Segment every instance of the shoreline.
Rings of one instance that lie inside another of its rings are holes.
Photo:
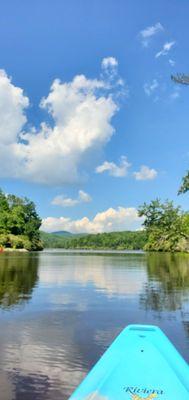
[[[1,251],[1,255],[2,254],[6,252],[8,253],[9,252],[22,252],[20,253],[25,252],[23,253],[28,252],[30,252],[28,250],[23,248],[24,249],[19,249],[7,248],[3,248],[3,251]]]

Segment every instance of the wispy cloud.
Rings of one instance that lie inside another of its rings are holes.
[[[103,58],[101,65],[103,69],[113,68],[117,68],[118,66],[118,62],[116,58],[114,57],[107,57]]]
[[[168,61],[171,66],[174,67],[175,65],[175,61],[171,59],[168,60]]]
[[[123,177],[127,175],[128,170],[131,165],[128,161],[127,158],[128,157],[122,156],[118,165],[115,163],[106,161],[95,169],[96,173],[110,172],[109,173],[109,175],[116,177]]]
[[[141,166],[139,171],[133,173],[134,176],[136,180],[152,180],[156,178],[157,176],[157,171],[155,169],[151,168],[150,168],[147,166],[143,165]]]
[[[162,50],[160,50],[157,54],[156,52],[155,58],[159,58],[160,56],[164,56],[168,54],[171,49],[175,44],[175,41],[170,41],[172,42],[166,42],[163,46]]]
[[[51,204],[63,207],[72,207],[80,203],[88,203],[92,201],[92,200],[91,196],[87,193],[81,190],[79,190],[78,195],[79,196],[75,199],[70,198],[65,196],[66,195],[59,195],[54,198],[51,203]]]
[[[151,38],[160,32],[164,30],[164,29],[160,22],[155,23],[157,24],[148,27],[143,30],[141,30],[139,34],[139,38],[143,46],[146,47],[149,45]]]
[[[145,83],[144,86],[144,90],[147,96],[150,96],[154,91],[154,90],[158,88],[159,84],[157,80],[155,79],[150,83]]]
[[[116,82],[117,85],[120,86],[124,86],[124,82],[123,81],[120,77],[118,73],[118,62],[116,58],[111,56],[110,57],[106,57],[102,59],[101,66],[101,70],[102,70],[101,74],[101,78],[102,80],[106,85],[106,87],[110,87]]]

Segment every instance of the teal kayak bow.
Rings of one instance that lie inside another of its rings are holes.
[[[182,357],[161,330],[157,326],[133,325],[128,325],[115,340],[70,398],[70,400],[150,400],[154,399],[159,400],[189,400],[189,367]]]

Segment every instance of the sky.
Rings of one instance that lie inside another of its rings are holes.
[[[137,213],[137,207],[158,197],[164,200],[169,199],[186,210],[188,206],[188,194],[176,196],[182,177],[188,168],[189,160],[189,87],[176,85],[170,78],[171,74],[188,73],[188,26],[189,2],[176,0],[159,1],[141,0],[35,0],[28,2],[21,0],[1,2],[0,27],[0,186],[5,193],[13,193],[19,196],[26,196],[34,201],[38,212],[43,220],[42,229],[49,232],[60,230],[65,230],[77,233],[140,229],[142,222]]]

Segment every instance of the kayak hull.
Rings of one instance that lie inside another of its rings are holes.
[[[162,331],[157,326],[141,325],[128,325],[115,340],[70,398],[70,400],[138,400],[144,399],[149,400],[155,399],[160,400],[189,400],[189,367]]]

